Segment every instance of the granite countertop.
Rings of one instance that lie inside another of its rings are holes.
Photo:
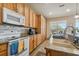
[[[7,43],[12,40],[24,38],[34,36],[32,35],[28,35],[26,36],[22,36],[14,38],[8,38],[0,39],[0,44],[5,43]],[[39,34],[34,34],[37,35]]]
[[[70,41],[63,39],[59,39],[57,40],[53,40],[53,42],[51,44],[50,41],[47,41],[47,43],[45,47],[46,48],[54,50],[61,51],[68,53],[75,54],[75,55],[79,55],[79,49],[78,49],[74,46],[73,45]]]

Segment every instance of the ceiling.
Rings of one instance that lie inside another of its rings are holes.
[[[30,3],[30,5],[33,9],[34,10],[39,14],[43,14],[46,18],[53,18],[57,17],[68,16],[75,15],[76,13],[76,4],[75,3]],[[79,14],[79,7],[78,9],[79,5],[78,3],[77,7],[77,11]],[[70,9],[70,12],[67,12],[66,9]],[[58,7],[61,6],[63,7]],[[62,5],[64,4],[64,6]]]

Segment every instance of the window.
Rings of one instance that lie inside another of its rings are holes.
[[[58,21],[54,22],[50,22],[50,27],[52,32],[61,32],[59,31],[63,32],[66,27],[67,26],[66,21]]]
[[[79,28],[79,20],[76,20],[75,27],[78,28]]]
[[[79,20],[76,20],[75,25],[76,29],[76,33],[78,33],[79,31]]]

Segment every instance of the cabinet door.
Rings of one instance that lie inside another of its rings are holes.
[[[32,20],[33,20],[32,23],[33,26],[31,27],[35,28],[35,24],[36,26],[35,21],[35,13],[33,11]]]
[[[7,56],[7,51],[1,51],[0,54],[0,56]]]
[[[8,44],[6,43],[2,43],[4,44],[0,44],[0,56],[4,56],[8,55]]]
[[[37,32],[40,33],[41,33],[41,19],[40,15],[36,15],[36,24]]]
[[[37,46],[37,37],[36,36],[38,35],[34,35],[34,48],[38,47]]]
[[[30,38],[29,44],[29,48],[30,50],[28,51],[32,52],[34,48],[34,44],[33,37],[32,35]]]
[[[33,12],[31,8],[30,11],[30,27],[33,27]]]
[[[25,25],[26,27],[30,27],[30,9],[28,5],[25,5]]]
[[[17,4],[15,3],[4,3],[4,7],[8,8],[15,11],[17,10]]]
[[[43,37],[42,38],[44,41],[46,37],[46,20],[42,15],[41,17],[41,26],[42,24],[41,29],[41,33]]]
[[[17,12],[23,15],[24,15],[25,11],[24,13],[25,10],[24,7],[25,9],[25,5],[22,3],[17,3]]]
[[[2,12],[3,4],[0,4],[0,24],[2,24],[2,15],[3,13]]]
[[[38,46],[41,42],[41,36],[42,35],[38,34],[37,39],[37,44]]]

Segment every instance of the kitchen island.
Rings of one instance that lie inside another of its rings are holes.
[[[78,56],[79,54],[79,49],[78,49],[72,44],[73,43],[69,41],[64,39],[57,39],[59,40],[55,39],[57,40],[53,40],[51,44],[50,41],[45,42],[47,43],[45,47],[47,57],[48,56]]]

